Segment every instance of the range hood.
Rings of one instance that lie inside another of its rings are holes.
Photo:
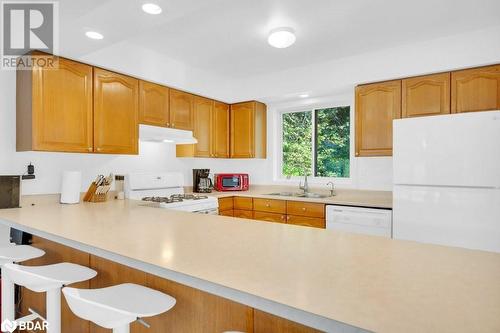
[[[145,142],[169,142],[177,144],[193,144],[197,143],[197,139],[193,137],[192,131],[182,130],[177,129],[154,126],[139,124],[139,140]]]

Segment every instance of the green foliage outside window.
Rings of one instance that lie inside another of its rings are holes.
[[[349,177],[350,173],[350,107],[342,107],[328,108],[311,111],[288,113],[283,114],[283,160],[282,173],[286,176],[303,176],[305,171],[308,175],[313,174],[318,177]],[[315,151],[313,151],[313,132],[315,136]],[[314,164],[315,170],[312,170]]]

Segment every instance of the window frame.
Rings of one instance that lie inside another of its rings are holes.
[[[312,170],[315,174],[316,168],[316,154],[315,150],[317,144],[316,129],[317,131],[316,114],[315,110],[339,107],[350,107],[349,142],[350,149],[349,158],[350,170],[349,177],[319,177],[311,175],[307,177],[311,184],[323,184],[329,181],[342,185],[349,185],[353,184],[353,175],[356,169],[355,165],[354,146],[355,141],[354,132],[354,103],[351,101],[335,101],[335,102],[316,104],[311,104],[298,107],[277,110],[276,117],[277,115],[275,132],[277,135],[276,139],[277,145],[275,154],[276,158],[274,177],[274,182],[287,183],[296,183],[304,178],[303,176],[292,176],[288,178],[282,174],[283,168],[283,115],[289,113],[312,111],[313,120],[312,133],[313,137],[312,144]]]

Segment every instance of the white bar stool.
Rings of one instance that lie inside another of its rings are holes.
[[[90,321],[104,328],[113,329],[113,333],[130,333],[130,323],[137,320],[147,327],[150,326],[141,319],[144,317],[154,316],[165,312],[169,310],[174,306],[176,302],[175,298],[158,291],[139,285],[130,283],[126,283],[109,287],[97,289],[80,289],[65,287],[62,291],[72,312],[79,317]]]
[[[28,245],[15,245],[14,244],[0,248],[0,268],[1,270],[6,263],[17,263],[36,258],[43,256],[45,253],[44,251]],[[2,323],[7,318],[14,318],[15,289],[10,287],[8,283],[8,279],[5,279],[2,273],[2,283],[1,287],[2,289],[1,296],[2,312],[1,310]]]
[[[2,285],[2,293],[5,290],[13,290],[15,284],[22,286],[36,292],[46,292],[46,320],[48,324],[47,333],[61,333],[61,288],[66,285],[74,283],[88,280],[96,276],[97,272],[89,268],[71,263],[58,263],[56,264],[41,266],[23,266],[15,264],[5,264],[3,268]],[[14,313],[14,303],[2,304],[2,311],[6,306],[6,316],[3,320],[8,319],[12,321],[15,320]]]

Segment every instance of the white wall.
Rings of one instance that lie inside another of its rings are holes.
[[[272,182],[276,156],[274,118],[275,110],[300,104],[321,103],[336,96],[348,93],[351,97],[355,84],[359,83],[500,62],[500,27],[484,30],[357,56],[348,58],[230,82],[223,77],[189,67],[184,64],[160,57],[153,52],[127,44],[119,44],[81,58],[91,63],[229,102],[252,99],[266,100],[269,106],[268,123],[268,159],[262,160],[175,159],[175,148],[170,144],[141,143],[139,156],[126,156],[27,152],[15,153],[15,73],[11,71],[0,71],[0,87],[2,94],[0,101],[0,174],[22,174],[30,161],[37,167],[37,179],[23,182],[23,193],[55,193],[59,191],[62,170],[82,170],[84,178],[83,190],[97,173],[124,173],[135,171],[178,170],[184,171],[187,184],[191,183],[191,169],[209,167],[215,172],[249,172],[253,184],[262,184]],[[392,189],[392,158],[355,158],[352,170],[353,180],[349,187],[371,189]],[[312,91],[314,98],[298,101],[290,96],[303,91]]]

